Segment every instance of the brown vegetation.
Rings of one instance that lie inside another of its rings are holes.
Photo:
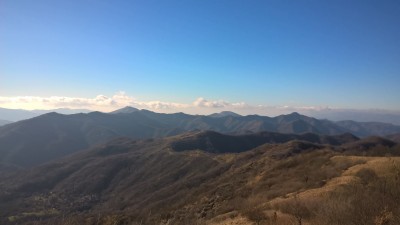
[[[265,144],[251,150],[233,154],[215,154],[197,150],[176,152],[169,147],[176,142],[181,136],[164,139],[134,141],[127,139],[119,139],[109,143],[55,162],[13,175],[0,181],[0,224],[64,224],[68,225],[155,224],[177,225],[182,224],[223,224],[227,223],[268,225],[272,224],[325,225],[378,225],[400,224],[399,216],[400,188],[400,159],[396,156],[399,146],[368,145],[360,150],[360,145],[342,146],[323,145],[309,142],[295,141],[278,144]],[[364,156],[364,152],[373,152],[374,157]]]

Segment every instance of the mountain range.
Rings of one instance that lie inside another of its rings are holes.
[[[126,137],[136,140],[166,137],[184,133],[190,131],[202,131],[209,130],[222,133],[235,135],[256,133],[265,131],[289,134],[297,134],[312,133],[320,135],[339,135],[347,132],[360,137],[375,135],[383,136],[400,133],[400,126],[380,123],[360,123],[352,121],[333,122],[328,120],[320,120],[295,113],[273,117],[260,116],[256,115],[242,116],[224,112],[217,116],[190,115],[182,113],[166,114],[132,108],[126,108],[110,113],[95,112],[66,115],[55,113],[49,113],[30,119],[10,124],[0,127],[0,155],[1,163],[21,167],[29,167],[41,164],[111,140],[115,138]]]

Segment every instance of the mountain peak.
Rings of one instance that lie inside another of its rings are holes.
[[[140,110],[139,109],[129,106],[125,106],[127,107],[124,107],[120,109],[110,112],[112,114],[130,113],[136,112]]]
[[[274,118],[277,119],[279,121],[293,122],[299,120],[306,118],[307,118],[306,116],[302,115],[297,112],[291,112],[293,113],[281,115]]]
[[[241,115],[231,111],[223,111],[219,113],[215,113],[208,115],[211,117],[218,118],[230,116],[235,117],[240,117]]]
[[[297,112],[292,112],[292,113],[279,116],[278,117],[278,118],[281,117],[291,120],[296,120],[305,118],[307,117]]]
[[[293,113],[287,114],[287,116],[291,116],[296,117],[303,116],[299,113],[297,112],[291,112]]]

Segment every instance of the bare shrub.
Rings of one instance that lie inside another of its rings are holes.
[[[387,207],[375,218],[374,223],[375,221],[375,225],[389,225],[390,223],[393,219],[393,213],[388,210]]]
[[[261,208],[249,208],[243,212],[244,216],[245,216],[251,221],[255,222],[256,225],[258,225],[263,221],[269,220],[268,219],[268,217]]]
[[[295,196],[294,199],[288,201],[280,205],[280,207],[279,207],[282,212],[292,215],[296,220],[298,225],[302,225],[303,224],[303,220],[308,218],[311,217],[312,213],[302,200],[297,197],[299,196]]]
[[[366,184],[370,183],[375,182],[376,179],[378,179],[378,177],[374,170],[368,168],[364,168],[360,170],[356,173],[356,176],[360,178],[363,183]]]

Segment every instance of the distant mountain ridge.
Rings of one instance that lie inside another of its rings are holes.
[[[0,120],[13,121],[17,121],[24,120],[36,117],[47,113],[54,112],[65,114],[86,113],[92,112],[90,111],[92,110],[80,109],[75,109],[61,108],[50,110],[32,110],[14,109],[0,108]]]
[[[8,124],[13,122],[11,121],[5,120],[1,120],[0,118],[0,126],[1,126]]]
[[[370,135],[386,136],[384,135],[399,133],[399,128],[400,126],[396,126],[396,125],[377,122],[357,122],[349,120],[345,120],[347,121],[342,121],[336,122],[336,124],[348,130],[352,133],[356,134],[359,136],[372,136]]]
[[[134,109],[133,112],[121,113],[106,113],[96,112],[65,115],[54,113],[49,113],[30,119],[10,124],[0,127],[0,163],[7,163],[19,166],[28,167],[36,165],[71,154],[94,145],[106,142],[119,137],[128,137],[136,140],[171,136],[197,130],[202,131],[209,130],[226,134],[250,134],[264,131],[291,134],[313,133],[323,135],[337,135],[345,133],[351,133],[361,137],[373,135],[388,135],[394,133],[400,133],[400,126],[381,124],[378,131],[373,130],[374,126],[358,125],[359,129],[350,129],[347,124],[337,123],[327,120],[320,120],[295,113],[273,117],[253,115],[245,116],[230,116],[216,117],[178,113],[169,114],[157,113],[151,111]],[[383,129],[386,125],[389,129]]]

